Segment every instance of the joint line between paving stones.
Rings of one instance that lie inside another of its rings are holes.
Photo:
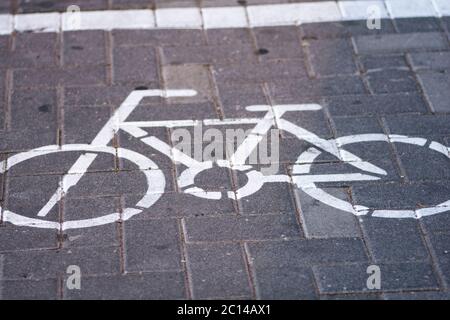
[[[180,248],[181,257],[182,261],[181,262],[184,276],[185,290],[186,295],[188,300],[194,299],[194,293],[191,274],[192,273],[188,259],[189,259],[187,251],[187,229],[185,223],[185,218],[180,218],[182,219],[177,219],[177,223],[180,236],[179,238],[180,242],[179,244]]]

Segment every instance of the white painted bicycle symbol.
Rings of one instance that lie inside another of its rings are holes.
[[[412,210],[375,210],[337,198],[318,187],[316,183],[347,181],[373,181],[387,175],[387,171],[341,148],[351,144],[377,141],[408,144],[428,148],[449,158],[449,149],[440,143],[422,138],[391,134],[359,134],[327,140],[283,118],[284,113],[293,112],[317,111],[323,107],[316,104],[282,105],[256,105],[246,107],[248,111],[267,113],[261,118],[227,119],[223,120],[215,119],[200,120],[204,126],[217,126],[241,124],[255,124],[251,132],[228,160],[206,161],[198,161],[154,136],[149,136],[143,128],[156,127],[190,127],[198,124],[198,120],[142,121],[131,122],[127,119],[144,97],[189,97],[197,94],[192,90],[140,90],[131,92],[90,144],[50,145],[17,154],[0,163],[0,173],[4,173],[14,166],[35,157],[62,152],[77,151],[83,153],[63,177],[56,191],[46,204],[37,214],[36,219],[6,210],[3,213],[3,220],[21,226],[64,230],[97,226],[127,220],[153,205],[163,195],[165,188],[165,177],[163,173],[153,161],[139,153],[127,149],[108,147],[118,130],[122,130],[175,161],[181,163],[187,167],[180,175],[177,182],[183,192],[199,197],[212,200],[220,199],[222,194],[218,192],[208,192],[195,185],[195,177],[200,173],[211,168],[215,165],[243,172],[248,178],[247,184],[236,191],[226,193],[229,198],[237,200],[250,196],[262,188],[266,183],[277,182],[292,183],[312,197],[327,205],[358,216],[366,215],[370,212],[373,217],[398,218],[419,218],[450,211],[450,200],[433,206]],[[134,207],[125,208],[121,213],[112,213],[96,218],[58,222],[48,221],[44,219],[53,207],[79,182],[99,153],[115,155],[132,162],[145,174],[147,185],[145,194]],[[273,126],[313,145],[307,150],[300,153],[290,175],[277,174],[273,175],[265,175],[245,164],[247,159],[268,132]],[[360,173],[328,174],[316,175],[311,173],[311,167],[316,159],[324,152],[331,154],[341,161],[358,169]]]

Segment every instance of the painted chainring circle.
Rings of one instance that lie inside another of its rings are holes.
[[[80,151],[91,153],[106,153],[114,155],[118,154],[120,158],[123,158],[136,164],[141,172],[145,175],[147,183],[147,190],[135,207],[124,208],[123,212],[112,213],[100,217],[81,220],[74,220],[63,222],[56,222],[40,219],[27,217],[7,210],[3,210],[3,221],[12,223],[19,226],[23,226],[63,230],[91,227],[127,220],[153,205],[163,194],[165,186],[165,178],[163,173],[152,160],[136,152],[126,149],[103,146],[94,146],[86,144],[70,144],[62,146],[52,145],[43,147],[17,154],[0,163],[0,173],[4,173],[9,170],[13,166],[35,157],[61,152]],[[0,206],[0,213],[2,209]]]

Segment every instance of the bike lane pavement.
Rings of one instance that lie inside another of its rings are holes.
[[[11,159],[25,151],[47,145],[89,144],[132,91],[196,89],[196,97],[145,97],[126,121],[190,121],[260,118],[266,113],[246,110],[249,105],[320,104],[321,110],[286,113],[283,118],[325,140],[373,133],[390,141],[376,141],[335,145],[337,151],[346,150],[387,171],[376,181],[331,181],[319,184],[321,189],[354,208],[369,207],[367,214],[359,216],[326,204],[311,196],[311,189],[284,182],[267,183],[251,196],[236,200],[237,191],[248,182],[244,172],[216,166],[197,175],[194,183],[210,193],[221,193],[221,199],[211,200],[184,193],[178,179],[187,167],[121,130],[107,146],[118,151],[116,155],[100,154],[77,184],[49,212],[43,220],[61,223],[73,220],[90,219],[115,212],[119,221],[98,226],[65,230],[13,225],[7,221],[7,210],[33,219],[46,203],[82,152],[57,153],[33,158],[15,165],[0,176],[2,218],[0,226],[0,267],[2,298],[40,298],[55,299],[100,298],[201,299],[205,298],[330,299],[448,298],[450,221],[446,212],[416,219],[383,218],[372,216],[376,210],[408,210],[417,215],[418,210],[446,202],[450,189],[449,158],[450,134],[448,97],[449,77],[449,18],[424,17],[394,18],[401,7],[390,7],[391,18],[382,19],[381,29],[368,30],[366,20],[306,23],[301,25],[206,29],[92,30],[61,32],[17,32],[0,36],[0,122],[0,158],[5,169]],[[120,156],[120,148],[133,150],[153,161],[165,177],[165,187],[156,204],[123,222],[126,209],[135,205],[146,192],[145,170]],[[312,162],[301,162],[297,156],[315,146],[281,130],[277,174],[292,178]],[[317,154],[308,172],[317,175],[358,173],[357,169],[324,152]],[[150,3],[79,1],[81,11],[158,8],[162,2]],[[21,5],[15,2],[1,11],[14,14],[65,11],[68,5],[41,7],[37,1]],[[142,136],[152,136],[171,146],[174,127],[145,127]],[[366,282],[369,265],[379,265],[382,280],[380,289],[369,289]],[[67,267],[76,265],[81,269],[81,290],[69,289]],[[172,5],[195,8],[199,3],[178,1]],[[209,144],[187,144],[193,153]],[[218,6],[215,1],[203,1],[202,6]],[[407,137],[425,138],[413,145]],[[239,128],[251,129],[254,125],[240,123]],[[249,6],[263,3],[247,1]],[[268,1],[279,6],[283,1]],[[186,127],[195,136],[195,129]]]

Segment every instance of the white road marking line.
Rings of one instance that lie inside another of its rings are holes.
[[[147,29],[145,30],[174,28],[179,29],[202,29],[283,26],[320,22],[333,22],[359,20],[366,20],[369,15],[367,8],[371,5],[376,5],[380,7],[381,18],[402,18],[450,16],[450,0],[376,0],[370,1],[360,0],[346,1],[332,1],[280,4],[218,7],[212,8],[175,8],[163,9],[84,11],[80,11],[81,22],[78,30]],[[67,23],[68,13],[53,13],[40,13],[9,15],[0,15],[0,34],[10,34],[15,31],[22,32],[58,32],[76,30]]]

